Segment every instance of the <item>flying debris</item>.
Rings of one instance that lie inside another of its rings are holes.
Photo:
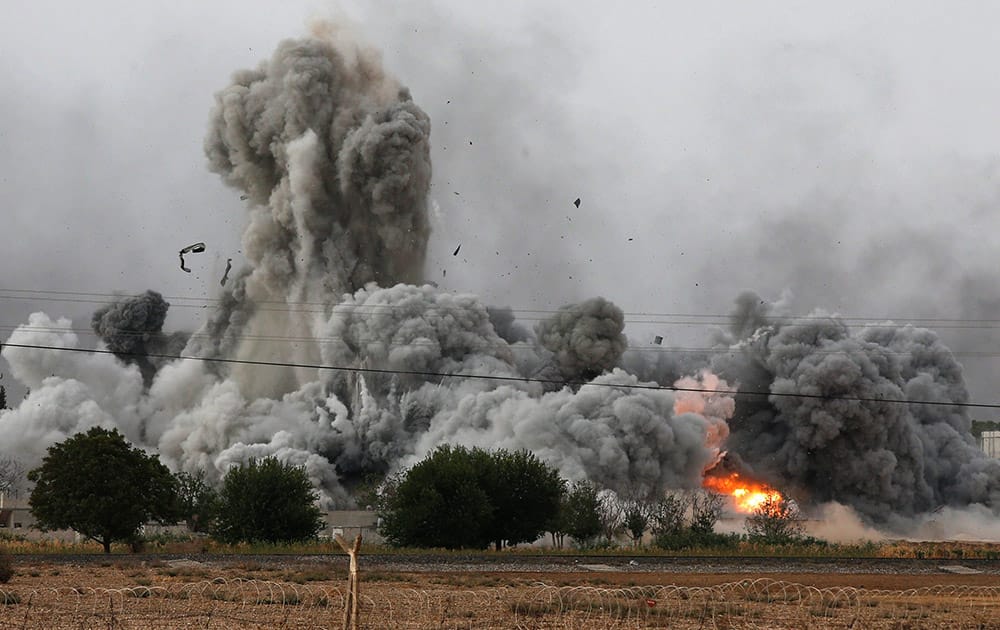
[[[205,243],[200,242],[188,246],[180,250],[179,254],[180,262],[180,268],[184,271],[190,273],[191,269],[187,268],[185,265],[184,255],[191,253],[201,253],[205,251]]]
[[[573,202],[575,206],[575,207],[579,208],[581,204],[581,200],[582,199],[578,198]]]
[[[169,304],[157,291],[115,298],[90,319],[100,349],[91,354],[70,320],[35,312],[3,342],[2,354],[28,399],[0,416],[0,455],[16,453],[35,466],[49,446],[91,426],[117,427],[135,445],[154,452],[173,470],[204,474],[216,486],[232,465],[272,456],[305,470],[326,507],[354,507],[350,493],[368,474],[390,475],[413,465],[442,444],[530,451],[572,483],[586,481],[615,492],[660,497],[665,490],[702,488],[705,481],[751,508],[777,493],[806,509],[833,502],[853,511],[865,522],[896,529],[973,506],[995,520],[1000,511],[1000,462],[980,451],[973,440],[962,366],[931,330],[882,324],[859,330],[821,311],[798,320],[752,293],[741,296],[728,328],[715,330],[711,347],[695,352],[665,352],[662,336],[644,335],[630,348],[623,308],[597,296],[549,312],[532,327],[518,321],[510,307],[488,305],[472,293],[438,290],[430,280],[441,253],[428,263],[431,121],[400,84],[381,68],[378,54],[345,54],[332,37],[342,30],[321,25],[306,39],[288,40],[256,68],[239,72],[216,97],[205,145],[210,168],[247,200],[239,270],[232,272],[228,258],[218,299],[201,300],[208,316],[191,335],[163,331]],[[203,242],[180,250],[182,271],[189,272],[183,256],[207,251]]]
[[[220,282],[220,286],[225,286],[228,279],[228,276],[231,270],[232,266],[232,258],[227,258],[226,268],[225,269],[224,274]]]

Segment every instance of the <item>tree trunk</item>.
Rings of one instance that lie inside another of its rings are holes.
[[[103,549],[105,554],[110,554],[111,552],[111,540],[109,539],[103,539],[102,541]]]
[[[501,551],[502,545],[502,541],[500,540],[496,540],[495,543],[495,550],[497,551]]]

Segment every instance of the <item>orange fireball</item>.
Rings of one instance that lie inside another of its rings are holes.
[[[702,487],[723,495],[731,496],[736,507],[740,512],[752,513],[770,499],[773,502],[780,501],[783,497],[777,490],[764,483],[744,479],[737,473],[733,472],[726,476],[712,475],[706,476],[703,480]]]

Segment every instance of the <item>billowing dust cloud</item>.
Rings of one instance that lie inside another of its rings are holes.
[[[0,414],[1,451],[39,462],[47,447],[91,426],[119,427],[131,441],[156,451],[171,468],[221,478],[230,466],[269,454],[304,467],[329,506],[351,506],[350,489],[362,478],[407,467],[443,443],[530,450],[571,480],[589,480],[616,491],[649,495],[675,488],[698,488],[705,473],[723,461],[779,488],[806,506],[838,504],[860,515],[864,523],[900,529],[943,506],[991,511],[1000,505],[1000,464],[979,452],[972,439],[961,367],[931,331],[888,323],[853,332],[831,314],[793,320],[756,295],[739,296],[731,329],[719,334],[714,351],[679,361],[659,349],[628,348],[623,310],[601,296],[565,306],[531,329],[518,322],[512,309],[484,304],[474,295],[440,291],[422,275],[429,233],[430,120],[369,49],[337,43],[331,28],[324,28],[305,39],[285,41],[258,69],[240,71],[216,97],[205,145],[210,167],[245,200],[248,218],[242,237],[247,265],[235,271],[203,326],[189,335],[161,332],[169,304],[154,290],[104,306],[92,318],[105,354],[45,351],[10,345],[2,349],[15,377],[31,391],[19,408]],[[38,313],[10,336],[7,344],[82,347],[66,320]],[[179,353],[209,361],[164,358]]]

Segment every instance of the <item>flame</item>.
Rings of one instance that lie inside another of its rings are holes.
[[[734,472],[726,476],[710,475],[704,478],[702,484],[705,488],[721,494],[731,496],[738,511],[746,513],[753,513],[769,499],[773,502],[782,500],[782,495],[777,490],[766,484],[741,478],[739,474]]]

